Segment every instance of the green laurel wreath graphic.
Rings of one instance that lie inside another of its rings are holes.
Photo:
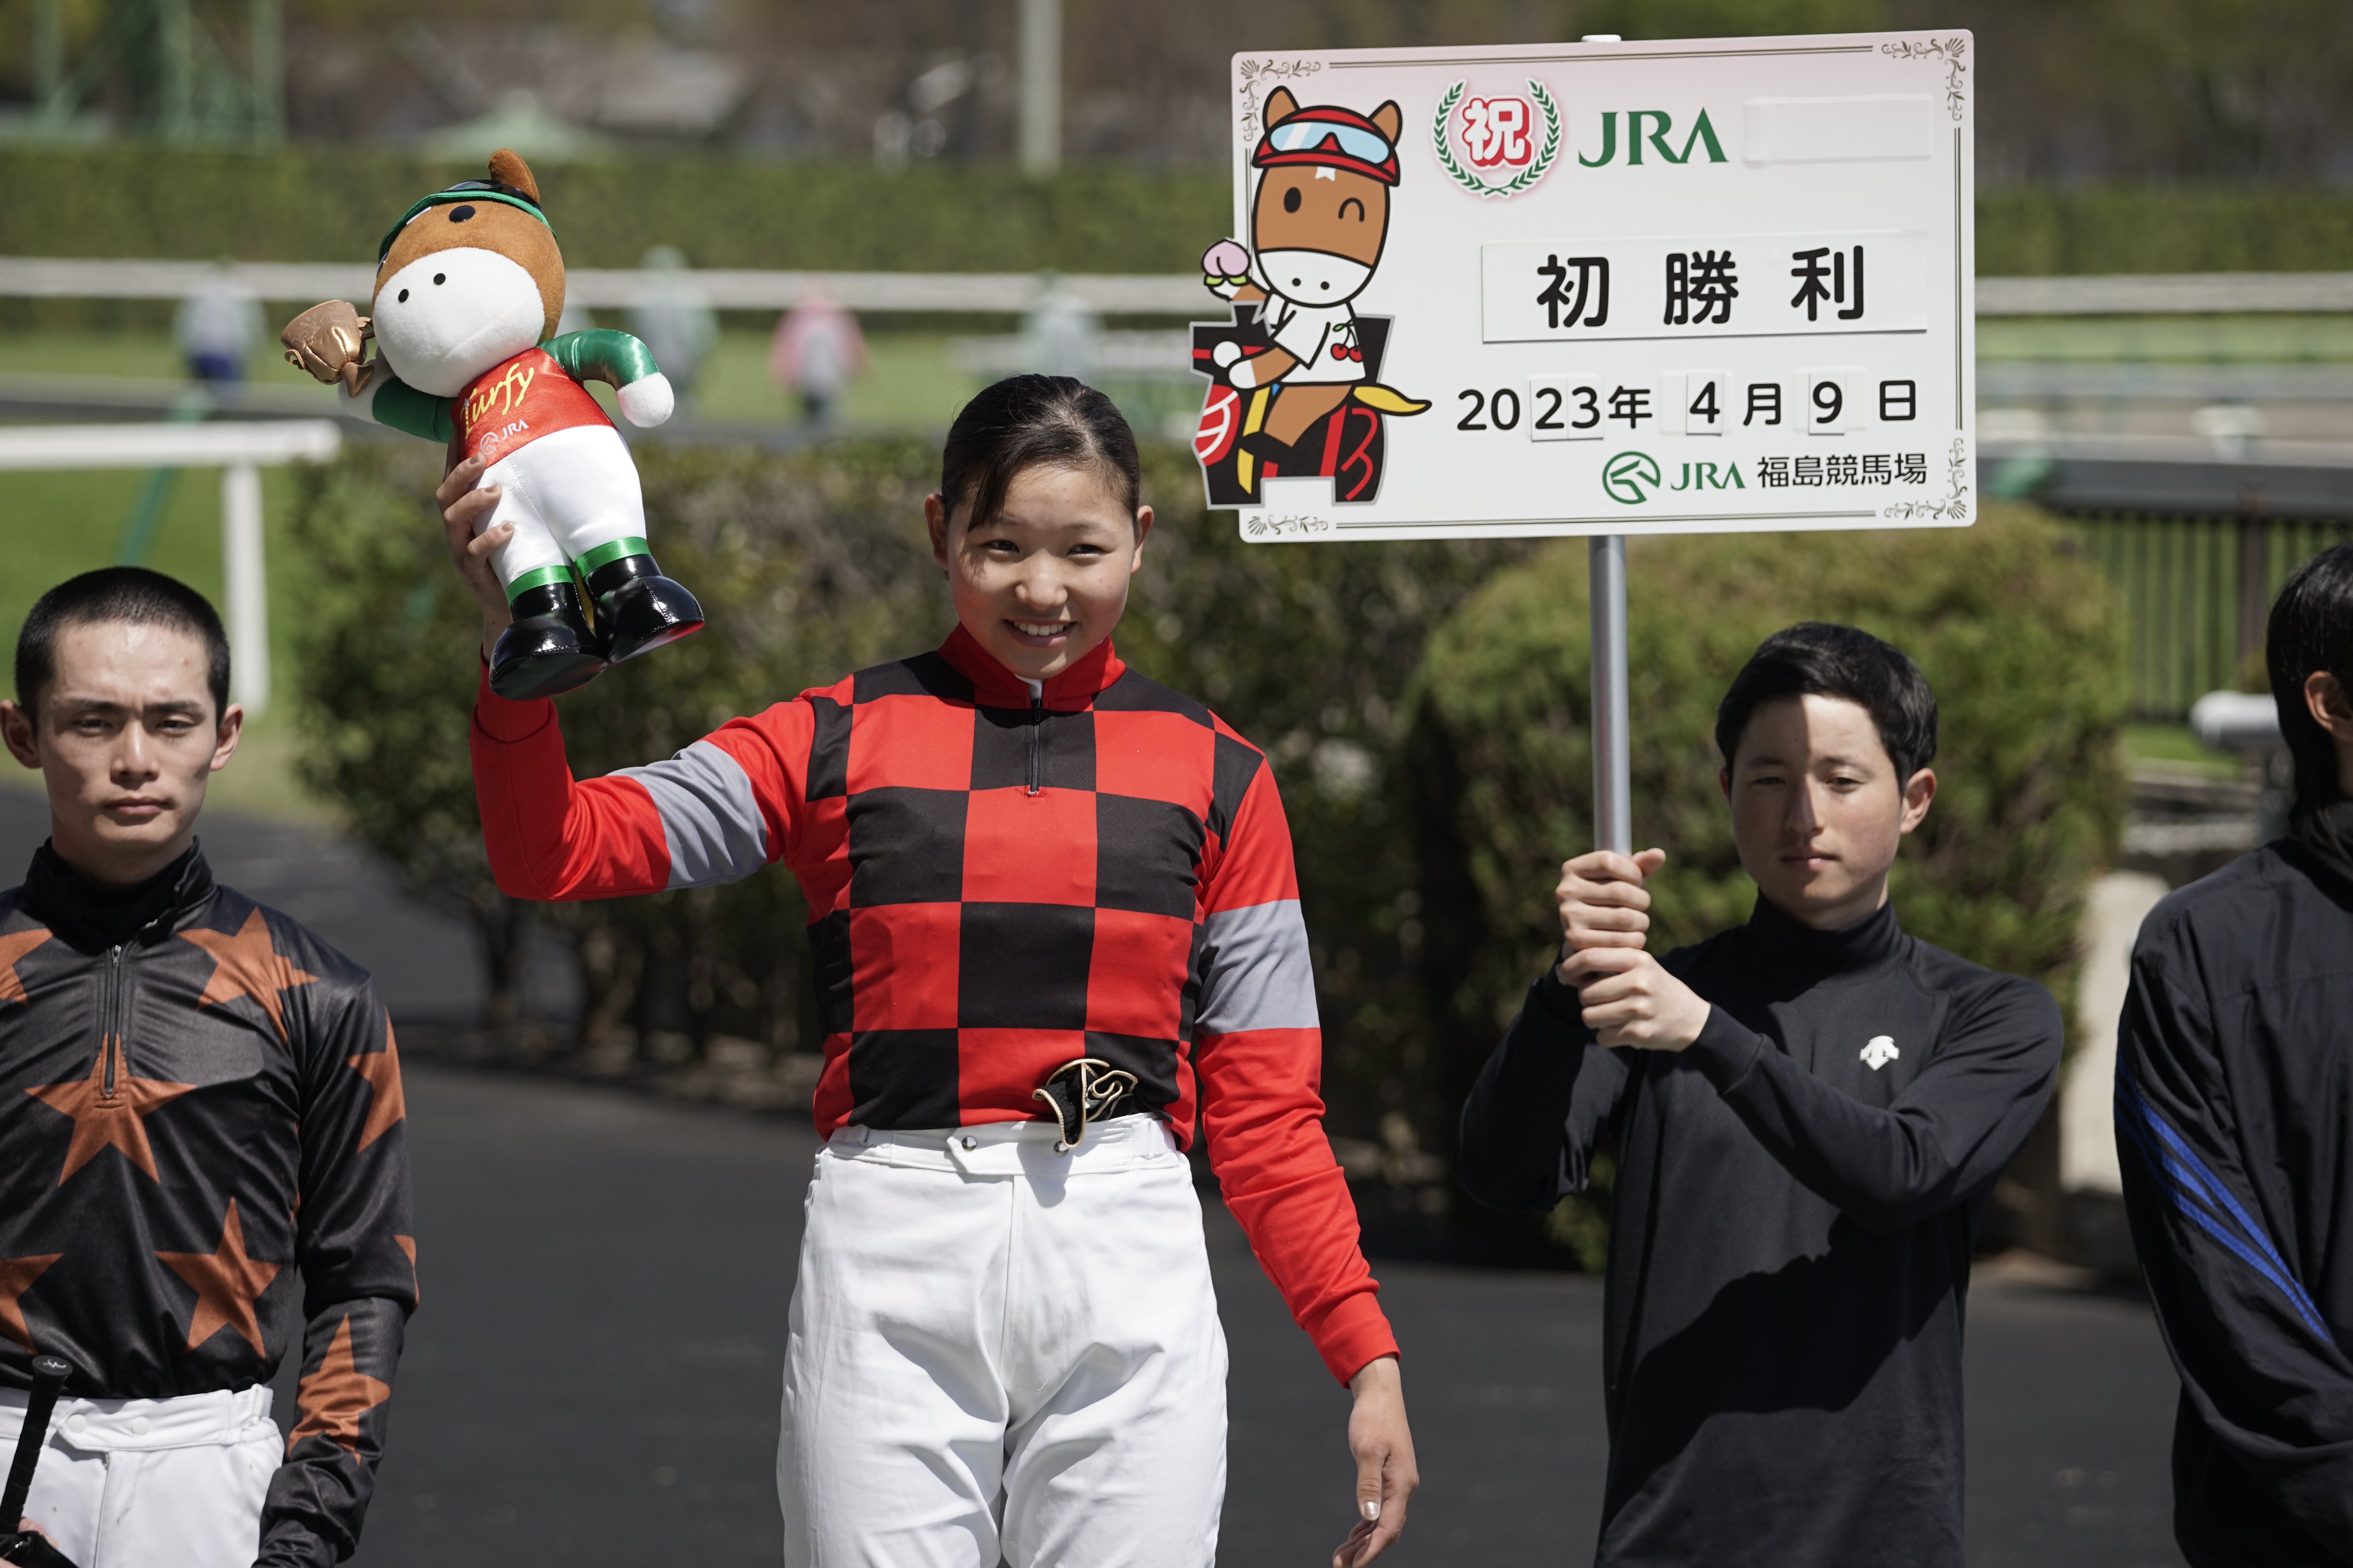
[[[1508,197],[1530,188],[1543,177],[1557,155],[1560,140],[1560,115],[1550,92],[1541,82],[1529,78],[1530,93],[1545,115],[1546,128],[1545,139],[1535,159],[1507,183],[1498,185],[1485,184],[1459,162],[1451,148],[1448,127],[1452,110],[1466,93],[1467,81],[1457,80],[1441,99],[1432,122],[1433,147],[1442,168],[1462,187],[1482,197]]]

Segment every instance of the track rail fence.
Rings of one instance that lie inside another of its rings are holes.
[[[2208,691],[2234,687],[2243,675],[2259,676],[2266,618],[2271,601],[2294,568],[2326,548],[2353,541],[2353,521],[2326,521],[2254,518],[2087,514],[2069,517],[2069,526],[2121,593],[2128,618],[2133,713],[2146,721],[2179,722],[2193,701]]]

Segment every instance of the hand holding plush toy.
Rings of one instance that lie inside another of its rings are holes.
[[[565,266],[527,164],[504,149],[490,159],[488,180],[464,182],[422,199],[384,237],[370,318],[341,300],[306,310],[280,335],[289,361],[322,382],[341,384],[345,399],[377,422],[491,459],[480,482],[503,491],[477,531],[511,521],[515,532],[491,557],[515,618],[494,649],[490,683],[503,698],[549,697],[584,685],[607,667],[700,630],[704,618],[692,595],[660,574],[646,538],[640,484],[625,443],[582,383],[600,379],[615,386],[623,416],[639,427],[661,424],[674,410],[673,392],[641,340],[606,329],[553,336],[564,305]],[[582,607],[583,585],[596,610],[593,628]],[[371,335],[381,351],[374,362],[361,359]]]

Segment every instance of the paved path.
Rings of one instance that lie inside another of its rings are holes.
[[[392,1446],[360,1568],[772,1564],[778,1557],[772,1465],[781,1345],[813,1132],[795,1121],[649,1102],[619,1092],[411,1064],[408,1087],[424,1297],[397,1386]],[[1600,1286],[1583,1277],[1487,1272],[1377,1261],[1387,1303],[1409,1352],[1409,1389],[1426,1481],[1399,1564],[1577,1563],[1590,1561],[1605,1447],[1599,1394]],[[2132,1300],[1988,1283],[1972,1296],[1968,1345],[1970,1558],[1974,1568],[2171,1568],[2166,1460],[2175,1385],[2146,1308]],[[1220,1562],[1231,1568],[1321,1563],[1345,1527],[1351,1479],[1341,1436],[1346,1405],[1262,1279],[1232,1222],[1212,1205],[1210,1244],[1233,1361],[1231,1472]],[[460,1016],[480,993],[471,954],[449,922],[398,900],[382,877],[331,837],[225,816],[207,822],[206,845],[223,879],[302,919],[375,970],[402,1016]],[[0,875],[12,879],[43,831],[38,796],[0,790]]]

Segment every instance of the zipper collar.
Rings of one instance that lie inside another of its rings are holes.
[[[1042,681],[1034,698],[1029,684],[988,654],[961,624],[953,630],[938,650],[950,665],[973,683],[975,702],[979,706],[1029,710],[1034,707],[1055,711],[1080,711],[1089,707],[1095,696],[1120,679],[1127,668],[1117,656],[1109,637],[1063,671]]]
[[[172,926],[203,904],[214,892],[215,882],[199,844],[194,844],[165,869],[132,889],[111,889],[88,879],[62,859],[46,842],[36,853],[24,882],[25,908],[59,936],[83,951],[100,952],[128,944],[155,928]]]

